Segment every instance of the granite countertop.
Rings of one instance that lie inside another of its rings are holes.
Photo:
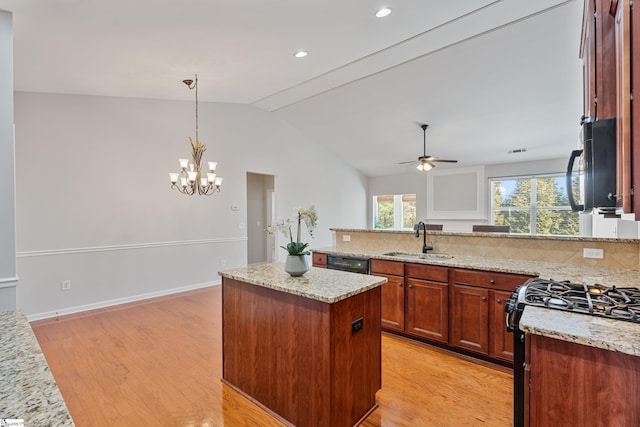
[[[576,283],[594,284],[599,283],[607,286],[630,287],[640,287],[640,271],[634,270],[584,266],[533,261],[502,259],[456,255],[451,258],[418,259],[411,257],[388,256],[383,253],[373,251],[359,250],[355,253],[334,250],[336,248],[322,248],[314,251],[345,256],[353,255],[388,260],[484,270],[537,276],[545,279],[566,280]],[[519,326],[527,332],[614,351],[640,356],[640,324],[619,320],[532,306],[526,306]]]
[[[251,265],[247,267],[218,272],[220,276],[276,290],[331,304],[381,285],[387,281],[385,278],[380,277],[312,267],[302,277],[292,277],[284,271],[284,263],[267,263]]]
[[[640,357],[640,324],[620,320],[616,320],[595,316],[580,314],[534,306],[526,306],[519,324],[520,329],[528,333],[539,335],[608,350],[624,353]]]
[[[424,259],[413,257],[392,256],[384,255],[387,251],[382,252],[362,249],[358,249],[353,252],[341,250],[332,247],[315,249],[312,251],[341,256],[355,256],[394,261],[437,265],[458,268],[466,268],[508,273],[528,275],[562,281],[567,280],[577,283],[593,284],[598,283],[610,286],[629,286],[640,287],[640,270],[635,270],[599,267],[595,267],[534,261],[495,258],[471,256],[455,255],[450,258],[430,258]]]
[[[25,426],[39,426],[66,427],[74,425],[65,403],[61,395],[26,317],[21,312],[10,311],[0,313],[0,386],[0,419],[23,419]]]

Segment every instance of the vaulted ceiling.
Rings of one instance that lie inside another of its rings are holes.
[[[430,124],[427,134],[427,154],[459,160],[458,166],[547,159],[566,156],[577,142],[579,117],[582,109],[581,62],[578,56],[583,2],[578,0],[472,0],[458,1],[414,0],[331,0],[315,1],[281,0],[0,0],[0,9],[13,12],[15,89],[23,91],[189,100],[194,96],[180,82],[198,72],[200,100],[247,104],[273,112],[313,140],[331,150],[368,176],[411,173],[416,169],[396,164],[422,155],[422,123]],[[376,18],[373,13],[383,5],[393,9],[387,18]],[[299,50],[308,50],[308,57],[298,59],[292,55]],[[508,154],[523,147],[527,152]]]

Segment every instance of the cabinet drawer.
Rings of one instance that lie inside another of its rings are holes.
[[[453,279],[453,283],[460,284],[469,285],[502,290],[511,291],[516,287],[522,284],[532,276],[518,275],[517,274],[501,273],[486,271],[481,271],[457,269],[452,269]]]
[[[388,274],[398,276],[404,276],[404,263],[401,262],[373,259],[371,260],[370,269],[371,273],[375,273]]]
[[[405,266],[405,276],[411,278],[423,279],[441,282],[448,282],[449,278],[449,268],[447,267],[434,266],[421,264],[411,264],[407,263]]]
[[[327,254],[323,253],[319,253],[313,252],[312,257],[312,262],[313,266],[326,266],[327,264]]]

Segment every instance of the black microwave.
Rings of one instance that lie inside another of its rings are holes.
[[[566,182],[569,202],[573,211],[580,211],[589,212],[597,208],[600,212],[613,212],[616,208],[616,158],[617,154],[616,139],[616,118],[608,118],[599,120],[583,122],[580,134],[579,148],[572,151],[567,167]]]

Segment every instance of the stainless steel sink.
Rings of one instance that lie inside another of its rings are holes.
[[[454,257],[451,255],[436,253],[429,253],[425,254],[421,253],[403,252],[389,252],[382,255],[387,256],[402,258],[410,258],[432,260],[437,260],[450,259]]]

